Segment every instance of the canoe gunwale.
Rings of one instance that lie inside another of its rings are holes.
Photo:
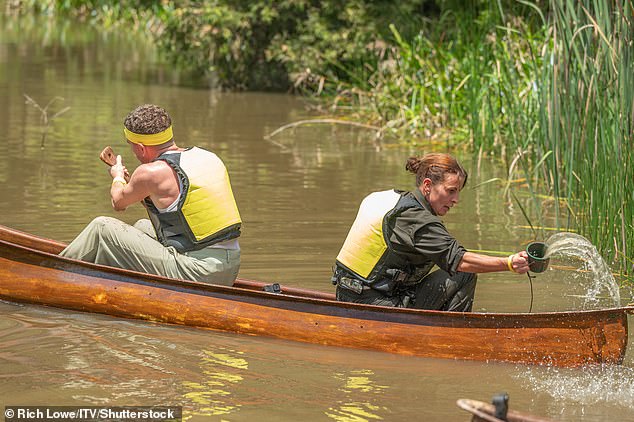
[[[307,297],[293,294],[294,288],[284,288],[282,293],[274,293],[237,286],[227,286],[210,284],[189,280],[172,278],[102,265],[65,257],[0,239],[0,245],[4,244],[15,249],[19,249],[55,262],[63,262],[69,265],[63,268],[51,267],[63,271],[107,279],[118,282],[130,283],[145,286],[164,288],[175,291],[203,295],[221,294],[222,295],[251,297],[266,300],[301,302],[308,304],[323,304],[339,308],[378,313],[382,315],[397,314],[439,316],[462,316],[472,320],[483,319],[487,320],[518,319],[552,318],[557,319],[562,316],[611,314],[622,311],[628,313],[634,313],[634,306],[617,307],[598,310],[564,311],[529,313],[454,312],[390,307],[336,301],[334,298]],[[263,285],[267,284],[250,280],[238,279],[237,281]],[[526,326],[518,322],[518,327]],[[297,289],[303,292],[305,289]],[[315,292],[319,294],[324,292]]]
[[[282,287],[282,293],[272,293],[261,290],[265,283],[239,278],[234,286],[213,285],[194,281],[182,280],[100,265],[59,256],[54,252],[63,249],[63,244],[12,230],[0,225],[0,261],[5,260],[40,296],[23,286],[0,281],[0,299],[143,319],[138,310],[131,313],[122,308],[127,303],[118,289],[134,289],[134,297],[152,300],[159,295],[163,307],[172,297],[178,302],[199,303],[207,310],[211,306],[230,306],[234,320],[225,321],[228,328],[208,328],[252,334],[269,335],[264,328],[241,330],[239,322],[248,319],[252,325],[262,315],[262,327],[268,327],[277,316],[296,324],[283,335],[272,335],[276,337],[323,344],[338,345],[325,330],[325,324],[331,324],[339,330],[363,330],[378,330],[376,335],[387,343],[374,345],[369,337],[362,347],[386,351],[394,330],[403,331],[397,341],[404,341],[410,331],[447,337],[451,343],[451,336],[440,331],[447,329],[465,333],[477,333],[490,339],[493,331],[499,331],[507,336],[527,332],[533,342],[541,341],[553,333],[563,339],[579,338],[589,343],[592,350],[577,358],[563,356],[571,353],[570,346],[563,345],[550,356],[544,352],[533,362],[527,351],[515,350],[509,362],[557,364],[557,359],[566,360],[561,366],[577,366],[587,363],[602,363],[604,359],[612,363],[622,363],[627,345],[627,313],[634,313],[634,306],[619,307],[599,310],[531,313],[467,313],[398,308],[339,302],[332,294],[291,287]],[[52,291],[63,296],[66,288],[74,290],[77,296],[72,306],[60,299],[53,298],[48,302],[42,301],[42,292]],[[117,303],[113,308],[104,308],[101,304],[90,302],[95,294],[116,297]],[[453,346],[436,345],[440,357],[451,357]],[[502,361],[506,359],[489,357],[482,359],[467,354],[452,358],[463,359]],[[401,350],[396,353],[424,355],[428,353],[410,340],[411,345],[418,353]],[[482,344],[482,354],[489,353],[487,344]],[[158,315],[157,321],[171,323]],[[46,278],[55,286],[47,286]],[[206,328],[194,323],[184,323],[190,325]],[[350,336],[346,331],[339,335]],[[604,330],[610,330],[607,338]],[[503,339],[508,343],[514,339]],[[80,301],[83,296],[85,304]]]
[[[254,295],[258,297],[268,297],[285,298],[312,303],[316,301],[329,303],[343,308],[364,309],[386,313],[410,314],[467,315],[477,317],[532,317],[557,317],[562,315],[591,314],[611,313],[618,311],[634,314],[634,304],[597,310],[559,311],[532,313],[525,312],[509,313],[475,312],[460,312],[425,310],[410,308],[387,307],[374,305],[343,302],[337,301],[334,295],[323,292],[283,286],[281,294],[237,286],[224,286],[183,279],[177,279],[125,269],[107,266],[65,257],[60,256],[54,253],[18,243],[5,240],[3,236],[4,232],[15,232],[24,237],[33,239],[38,242],[54,244],[61,249],[65,246],[63,243],[54,241],[9,228],[0,225],[0,244],[6,244],[15,248],[20,249],[57,261],[65,262],[73,266],[86,268],[95,272],[101,272],[110,276],[109,279],[128,282],[154,286],[166,285],[181,288],[190,288],[202,292],[206,291],[228,293],[238,292],[241,294]],[[236,282],[248,284],[265,286],[269,284],[246,279],[238,278]],[[316,294],[318,297],[308,297],[301,294]],[[327,296],[322,298],[321,294]]]

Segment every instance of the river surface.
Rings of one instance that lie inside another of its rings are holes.
[[[3,158],[0,165],[0,224],[68,243],[94,216],[113,215],[131,224],[145,214],[139,205],[118,214],[111,209],[108,193],[111,179],[97,155],[105,145],[112,145],[131,170],[137,165],[122,136],[122,120],[130,110],[141,103],[157,103],[172,115],[176,142],[181,146],[199,145],[217,153],[227,165],[243,221],[241,277],[333,292],[329,279],[332,265],[362,198],[372,191],[392,188],[411,189],[415,180],[403,169],[407,156],[432,151],[430,144],[406,147],[374,142],[373,132],[348,126],[312,125],[285,131],[268,141],[265,136],[286,123],[322,116],[306,101],[289,95],[262,93],[223,93],[195,86],[186,75],[169,69],[143,40],[98,32],[84,24],[2,16],[0,24],[0,121]],[[0,302],[0,405],[181,405],[188,420],[365,421],[423,420],[427,421],[468,420],[469,416],[454,404],[461,397],[489,402],[494,393],[508,392],[512,409],[563,421],[601,421],[634,420],[634,365],[629,351],[622,366],[564,369],[507,364],[425,359],[185,328],[35,306]],[[515,252],[534,239],[521,213],[497,182],[475,186],[494,177],[505,179],[506,170],[489,159],[458,153],[471,176],[459,204],[444,219],[448,228],[469,250]],[[527,312],[532,293],[526,277],[501,273],[480,275],[474,310],[494,312]],[[578,276],[555,268],[533,279],[533,311],[574,309]],[[631,292],[621,292],[623,302],[631,301]]]

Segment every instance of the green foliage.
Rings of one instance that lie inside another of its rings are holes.
[[[438,95],[434,100],[442,104],[449,122],[466,123],[471,131],[470,146],[476,150],[499,152],[527,179],[533,215],[543,228],[545,221],[558,229],[576,229],[594,243],[604,256],[626,273],[631,274],[634,248],[634,227],[632,223],[634,204],[634,190],[627,188],[634,179],[634,154],[631,149],[634,130],[634,35],[633,4],[628,0],[613,1],[603,0],[552,0],[540,10],[535,3],[522,2],[528,9],[519,16],[502,8],[498,15],[481,11],[472,27],[473,39],[465,35],[457,38],[468,43],[468,49],[444,49],[456,57],[456,69],[466,82],[458,88],[455,83],[461,76],[445,79],[437,77],[449,90],[459,105],[454,108],[448,99]],[[411,63],[410,56],[431,57],[429,46],[415,46],[413,54],[402,46],[401,60]],[[399,66],[411,76],[415,67],[424,68],[422,59],[416,59],[414,67]],[[395,103],[408,104],[407,100],[402,98]],[[414,81],[419,90],[424,83]]]
[[[53,13],[62,13],[82,17],[110,28],[132,23],[137,30],[148,30],[169,59],[188,70],[215,78],[219,85],[230,89],[275,90],[299,89],[305,92],[320,92],[324,87],[335,89],[341,83],[349,83],[369,89],[367,81],[377,68],[378,63],[389,44],[390,35],[389,24],[394,23],[406,34],[413,33],[427,15],[436,13],[438,8],[435,0],[405,0],[398,2],[359,0],[178,0],[174,1],[126,0],[17,0],[25,8]]]
[[[236,89],[286,89],[292,87],[315,91],[321,90],[325,83],[335,87],[341,80],[363,85],[368,76],[376,69],[377,56],[376,51],[385,45],[384,38],[389,35],[387,23],[392,19],[412,22],[412,12],[429,2],[421,0],[409,0],[396,5],[389,2],[374,2],[359,0],[312,0],[261,0],[256,2],[245,0],[217,0],[212,2],[180,1],[166,21],[165,32],[159,41],[171,58],[200,72],[214,74],[221,85]],[[364,69],[365,77],[358,78],[357,69]]]
[[[527,6],[520,4],[509,8],[508,14],[500,14],[500,4],[487,2],[472,2],[467,9],[457,7],[442,9],[439,17],[420,26],[417,34],[406,36],[394,25],[390,26],[394,46],[378,64],[375,72],[369,79],[371,88],[355,95],[361,110],[367,110],[366,118],[376,121],[395,134],[417,142],[421,139],[444,139],[453,144],[462,143],[476,150],[482,148],[486,151],[495,152],[504,151],[509,130],[513,127],[512,121],[520,119],[524,125],[530,125],[531,114],[526,112],[536,98],[534,70],[540,66],[540,58],[533,53],[543,45],[545,34],[543,22],[526,13]]]
[[[108,30],[126,26],[135,31],[148,31],[155,35],[159,35],[161,31],[160,23],[170,11],[172,2],[165,0],[158,1],[154,0],[127,0],[123,1],[107,0],[12,0],[11,5],[11,10],[20,12],[31,11],[48,15],[69,15],[79,19],[88,20],[103,27]]]
[[[634,154],[632,148],[634,128],[634,23],[632,19],[634,7],[631,1],[569,1],[552,2],[552,38],[544,55],[551,58],[542,69],[543,92],[540,113],[540,132],[539,141],[544,150],[551,150],[556,153],[546,161],[552,181],[551,185],[554,192],[576,203],[577,221],[582,233],[588,234],[595,245],[608,257],[617,261],[621,268],[631,273],[631,258],[634,251],[634,229],[633,225],[634,192],[630,187],[634,177]]]
[[[499,154],[513,164],[510,177],[525,177],[528,193],[517,196],[528,203],[520,204],[540,225],[566,230],[577,230],[591,240],[604,256],[631,275],[634,249],[634,228],[633,224],[634,190],[627,188],[634,179],[634,154],[631,149],[634,130],[634,21],[631,1],[587,0],[552,0],[546,5],[519,1],[519,7],[511,7],[500,2],[473,6],[466,10],[444,10],[439,20],[441,31],[423,27],[415,37],[402,36],[393,28],[397,48],[390,56],[391,63],[384,61],[370,79],[374,83],[371,90],[357,94],[359,106],[383,126],[411,139],[441,137],[463,142],[473,150]]]

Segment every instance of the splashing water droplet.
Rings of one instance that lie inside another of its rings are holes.
[[[548,246],[544,257],[554,257],[558,256],[579,259],[583,262],[582,267],[577,270],[588,272],[591,276],[591,283],[587,286],[587,290],[583,296],[584,301],[582,305],[583,309],[588,309],[595,308],[600,302],[600,296],[601,292],[606,290],[615,307],[620,306],[620,295],[619,288],[609,268],[593,244],[586,238],[577,234],[571,233],[559,233],[550,237],[546,242]]]
[[[557,404],[557,411],[563,416],[568,415],[576,420],[574,413],[580,406],[612,406],[623,409],[624,415],[634,410],[634,368],[617,365],[600,365],[584,367],[579,369],[565,369],[554,367],[526,367],[519,369],[513,376],[521,383],[540,393],[547,393],[555,399]]]

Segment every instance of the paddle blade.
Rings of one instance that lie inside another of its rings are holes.
[[[116,156],[113,150],[110,146],[106,146],[102,151],[100,154],[99,158],[105,163],[110,166],[112,166],[116,164]]]
[[[113,150],[110,146],[106,146],[100,153],[99,158],[105,163],[110,166],[116,165],[117,161],[117,156]],[[130,181],[130,175],[126,168],[124,178],[126,181]]]

